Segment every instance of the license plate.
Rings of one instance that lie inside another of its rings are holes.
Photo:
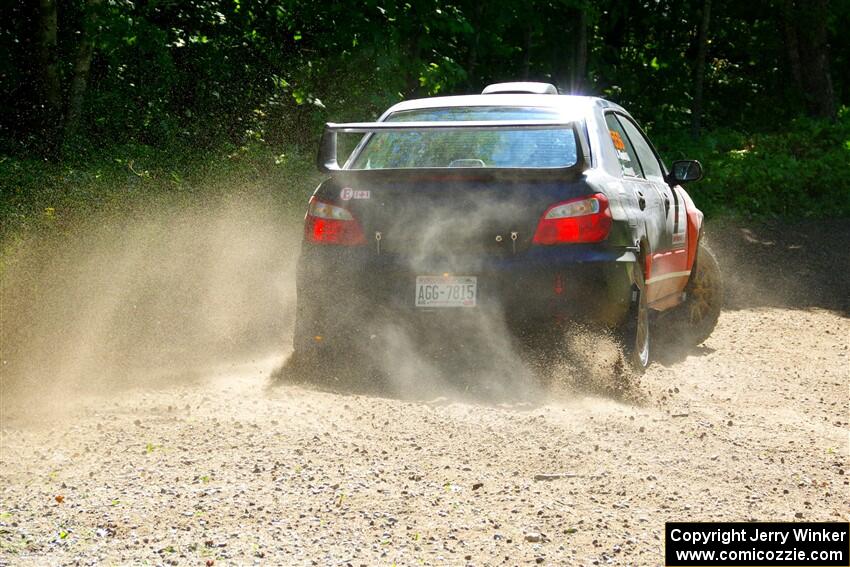
[[[477,278],[473,276],[416,276],[415,306],[436,308],[451,307],[475,307],[477,298]]]

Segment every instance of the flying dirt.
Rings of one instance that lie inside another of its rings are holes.
[[[267,200],[242,196],[191,206],[141,212],[131,219],[95,219],[51,239],[23,241],[4,266],[2,289],[2,364],[0,444],[0,565],[33,565],[79,563],[370,565],[444,564],[659,565],[665,520],[850,520],[850,406],[850,259],[850,225],[846,221],[794,227],[710,224],[707,232],[726,276],[727,303],[712,338],[696,349],[657,348],[658,358],[639,380],[618,374],[616,348],[591,329],[567,329],[562,359],[551,361],[547,380],[495,332],[470,347],[473,358],[424,351],[398,329],[372,360],[384,381],[357,367],[317,381],[286,371],[294,316],[294,265],[301,236],[297,218],[281,217]]]

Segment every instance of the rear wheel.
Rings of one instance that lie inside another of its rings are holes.
[[[633,299],[627,315],[626,321],[620,332],[620,339],[625,360],[633,370],[639,373],[643,373],[651,361],[650,314],[645,292],[644,274],[642,265],[636,263],[634,273]]]
[[[665,317],[666,326],[675,340],[681,341],[690,346],[696,346],[706,341],[715,328],[719,318],[723,297],[722,281],[720,267],[710,248],[701,242],[698,248],[697,257],[689,281],[684,290],[686,297],[682,304],[670,311]]]

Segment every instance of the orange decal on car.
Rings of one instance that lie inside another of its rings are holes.
[[[610,135],[613,141],[614,145],[617,150],[625,150],[625,145],[619,132],[611,130],[609,130]]]

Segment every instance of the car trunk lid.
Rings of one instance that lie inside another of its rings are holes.
[[[361,226],[369,245],[375,254],[391,254],[403,258],[412,265],[469,265],[471,261],[522,254],[530,247],[537,224],[547,207],[555,202],[584,194],[588,190],[584,184],[579,182],[580,172],[554,174],[550,171],[464,171],[459,173],[443,171],[385,171],[340,172],[332,182],[324,185],[320,197],[338,202],[350,210]]]

